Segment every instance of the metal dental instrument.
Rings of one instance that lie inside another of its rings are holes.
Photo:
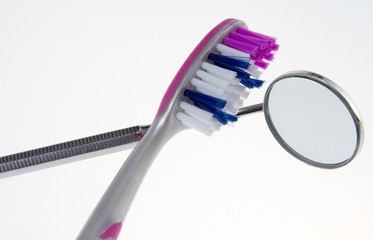
[[[150,126],[149,124],[144,126],[136,126],[109,132],[83,138],[44,147],[1,157],[0,158],[0,178],[11,176],[42,169],[67,163],[107,154],[119,151],[133,148],[137,142],[141,140],[146,133]],[[253,105],[240,108],[236,116],[241,116],[263,110],[263,103]]]

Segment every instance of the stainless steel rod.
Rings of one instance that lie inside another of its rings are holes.
[[[257,112],[259,111],[263,111],[263,103],[259,103],[259,104],[252,105],[244,107],[239,109],[239,112],[235,115],[240,116],[245,115],[251,113]]]

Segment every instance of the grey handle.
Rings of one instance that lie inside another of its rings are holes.
[[[92,213],[76,239],[77,240],[97,240],[106,239],[105,234],[110,233],[109,239],[116,238],[111,236],[119,234],[122,224],[127,214],[133,200],[147,172],[160,150],[173,134],[156,124],[152,124],[148,132],[142,140],[136,146],[127,159]],[[114,228],[116,230],[110,230]]]

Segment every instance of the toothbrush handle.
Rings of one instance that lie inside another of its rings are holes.
[[[124,219],[129,209],[133,199],[147,172],[153,161],[163,145],[168,140],[163,140],[165,135],[160,132],[158,127],[152,125],[144,137],[136,146],[121,168],[105,193],[84,226],[77,238],[77,240],[90,240],[117,239]]]

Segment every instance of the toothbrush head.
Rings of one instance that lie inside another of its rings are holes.
[[[179,131],[186,127],[193,128],[207,135],[211,135],[223,125],[236,122],[239,118],[235,115],[249,94],[248,89],[261,87],[264,82],[257,79],[261,72],[259,68],[266,69],[279,47],[276,43],[276,38],[248,30],[244,22],[233,19],[227,19],[220,23],[207,34],[188,57],[172,81],[163,98],[157,113],[155,120],[159,120],[163,117],[172,116],[179,120],[176,124]]]

